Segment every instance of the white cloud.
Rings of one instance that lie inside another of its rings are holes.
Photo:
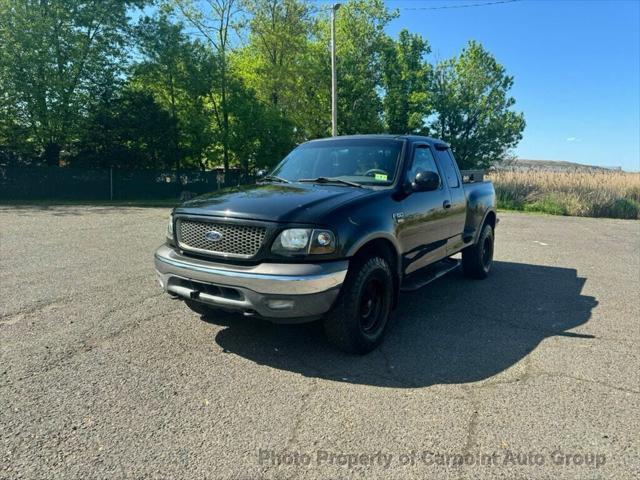
[[[581,138],[573,136],[569,137],[567,137],[566,140],[568,142],[581,142]]]

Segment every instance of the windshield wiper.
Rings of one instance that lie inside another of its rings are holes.
[[[357,183],[344,180],[336,178],[322,177],[318,177],[314,179],[299,179],[298,182],[320,183],[323,184],[335,183],[342,184],[359,188],[363,188],[363,186]]]
[[[290,183],[292,182],[288,180],[277,176],[272,175],[268,175],[259,179],[259,181],[275,181],[281,183]]]

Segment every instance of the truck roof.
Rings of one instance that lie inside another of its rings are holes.
[[[369,138],[390,139],[403,139],[413,143],[418,142],[423,142],[431,144],[441,144],[450,147],[447,143],[439,139],[425,136],[402,134],[403,135],[395,134],[360,134],[356,135],[349,135],[316,139],[304,143],[318,142],[345,139],[365,139]]]

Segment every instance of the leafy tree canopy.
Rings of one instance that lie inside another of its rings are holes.
[[[497,62],[495,58],[478,43],[471,41],[458,57],[442,62],[436,66],[432,87],[435,118],[431,124],[434,135],[446,140],[450,143],[461,168],[484,167],[506,159],[510,148],[515,147],[521,138],[525,125],[523,114],[512,111],[516,99],[508,95],[513,83],[513,77],[507,75],[504,67]]]
[[[258,167],[273,165],[297,143],[331,134],[330,15],[326,4],[300,0],[0,0],[0,163],[22,163],[70,164],[105,167],[200,169],[239,167],[247,173]],[[393,38],[385,30],[398,13],[387,8],[382,0],[347,0],[337,12],[338,129],[340,134],[385,132],[423,134],[439,137],[451,144],[461,167],[486,166],[505,159],[521,138],[525,125],[523,114],[514,110],[515,101],[510,92],[514,80],[491,54],[473,40],[458,56],[435,64],[428,61],[431,48],[427,39],[403,29]]]
[[[48,164],[57,164],[61,148],[67,147],[74,136],[88,105],[119,80],[118,76],[126,57],[127,35],[130,24],[128,13],[130,7],[140,7],[145,3],[141,0],[0,0],[0,110],[5,118],[2,123],[25,135],[22,141],[41,152]]]

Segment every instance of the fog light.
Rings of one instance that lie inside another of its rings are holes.
[[[267,305],[269,309],[276,310],[287,310],[293,308],[294,304],[294,300],[272,299],[267,301]]]

